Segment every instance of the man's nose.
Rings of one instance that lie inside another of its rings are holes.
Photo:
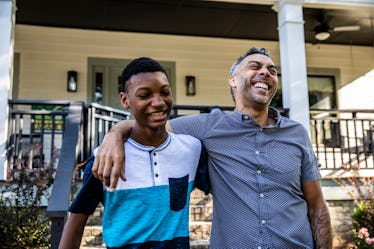
[[[266,75],[266,76],[270,75],[270,73],[268,69],[269,68],[263,67],[260,69],[260,74],[262,75]]]

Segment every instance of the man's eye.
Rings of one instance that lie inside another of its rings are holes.
[[[256,70],[261,68],[260,65],[256,64],[252,64],[248,66],[251,67],[249,68]]]
[[[277,75],[277,70],[275,69],[270,68],[269,70],[270,74],[275,75]]]

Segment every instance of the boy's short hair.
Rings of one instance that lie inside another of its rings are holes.
[[[166,71],[161,64],[157,61],[148,57],[141,57],[136,59],[135,59],[128,64],[124,69],[121,76],[122,91],[127,92],[128,90],[128,86],[129,80],[132,76],[140,73],[155,72],[162,72],[168,77]]]

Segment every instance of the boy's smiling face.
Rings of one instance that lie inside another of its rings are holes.
[[[141,127],[147,129],[155,129],[164,128],[172,108],[173,100],[171,93],[171,89],[166,75],[162,72],[149,72],[145,73],[139,73],[132,76],[129,80],[130,82],[127,88],[127,93],[122,92],[120,93],[122,106],[126,109],[130,108],[133,113],[137,123]]]

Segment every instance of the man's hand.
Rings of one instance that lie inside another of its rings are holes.
[[[103,140],[97,152],[92,170],[94,176],[102,181],[108,187],[110,187],[110,191],[114,191],[116,187],[119,177],[126,181],[125,173],[124,156],[124,138],[115,132],[110,132],[105,135]]]

